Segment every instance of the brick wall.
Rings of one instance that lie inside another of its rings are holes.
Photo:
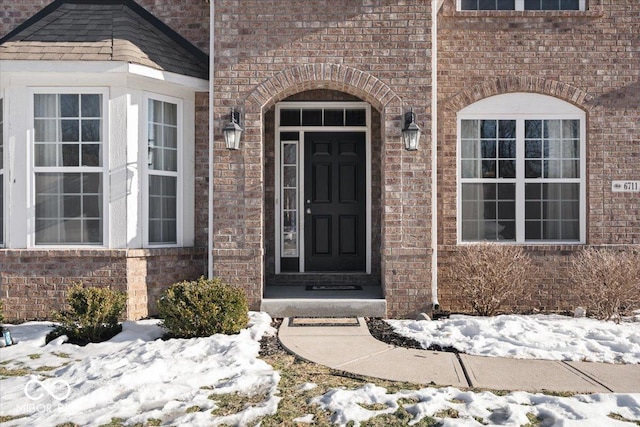
[[[257,308],[272,262],[269,253],[273,237],[269,218],[271,157],[268,132],[269,112],[278,101],[312,90],[333,90],[370,103],[380,116],[373,125],[380,138],[379,183],[380,215],[374,229],[379,229],[379,270],[391,316],[409,315],[427,308],[430,302],[430,113],[430,1],[424,0],[401,2],[386,0],[349,1],[245,0],[240,8],[237,1],[221,0],[216,1],[216,52],[214,116],[215,157],[214,162],[214,273],[247,289],[253,309]],[[439,16],[439,133],[438,137],[439,179],[438,194],[440,261],[442,267],[456,261],[456,113],[467,105],[491,95],[520,91],[547,94],[574,104],[587,113],[587,244],[592,245],[640,245],[640,194],[611,193],[611,180],[640,179],[640,38],[640,3],[636,0],[589,0],[589,11],[455,12],[455,0],[445,0]],[[143,0],[139,3],[203,50],[208,51],[208,4],[198,1]],[[568,256],[582,246],[530,248],[540,266],[537,282],[540,289],[538,306],[554,310],[568,309],[572,302],[564,298],[566,282],[563,271]],[[196,244],[205,246],[208,228],[208,94],[199,94],[196,99]],[[0,0],[0,33],[6,33],[50,1],[11,2]],[[412,106],[424,133],[419,152],[405,152],[400,144],[401,115]],[[228,120],[229,107],[241,108],[245,121],[241,151],[225,151],[220,130]],[[441,305],[455,311],[464,309],[464,297],[456,293],[455,284],[439,283]]]
[[[0,296],[3,302],[3,310],[6,321],[16,320],[49,319],[53,311],[64,309],[68,289],[75,283],[81,283],[87,286],[103,286],[122,291],[128,292],[127,319],[138,319],[155,313],[155,302],[161,291],[176,281],[195,279],[204,273],[205,265],[206,249],[187,249],[119,250],[88,249],[84,250],[0,250]]]
[[[129,250],[127,254],[129,285],[129,318],[138,318],[157,315],[157,301],[163,291],[176,282],[195,280],[201,276],[206,276],[206,250],[202,248],[172,248],[170,249],[139,249]]]
[[[216,274],[245,287],[259,301],[266,275],[263,261],[268,249],[265,245],[272,239],[265,209],[265,186],[271,185],[265,174],[265,163],[270,160],[265,150],[265,113],[278,102],[296,94],[321,89],[338,91],[368,102],[381,114],[376,125],[380,130],[380,182],[378,192],[381,201],[379,267],[388,302],[390,315],[410,314],[430,303],[430,286],[424,287],[425,278],[430,276],[429,141],[428,111],[430,92],[429,24],[430,1],[413,1],[402,4],[389,0],[358,2],[344,0],[327,3],[319,0],[270,2],[255,0],[244,2],[240,9],[234,1],[216,1],[216,57],[214,102],[215,134],[213,214],[214,218],[214,269]],[[228,120],[228,111],[232,106],[244,111],[244,131],[241,151],[225,151],[219,130]],[[402,114],[412,107],[418,116],[418,123],[424,130],[421,150],[407,153],[401,145]]]
[[[439,18],[439,191],[439,218],[440,268],[456,263],[456,112],[472,103],[492,95],[513,92],[533,92],[553,96],[573,104],[585,111],[587,116],[587,244],[592,245],[640,245],[640,194],[611,193],[611,180],[640,179],[640,92],[638,82],[640,75],[640,47],[637,30],[640,25],[640,3],[633,0],[590,0],[588,12],[456,12],[454,0],[446,0]],[[566,266],[570,256],[583,245],[528,247],[539,266],[537,275],[530,280],[539,290],[535,308],[554,311],[572,309],[574,302],[568,298]],[[440,281],[439,296],[443,307],[454,311],[465,310],[468,306],[453,284]]]
[[[209,4],[203,0],[137,0],[136,2],[204,52],[209,53]],[[53,2],[50,0],[28,0],[22,1],[0,0],[0,38]]]
[[[7,320],[43,319],[50,318],[52,310],[63,310],[68,289],[75,283],[97,286],[104,286],[123,291],[127,290],[126,279],[127,269],[125,251],[116,250],[0,250],[0,281],[4,315]]]
[[[195,188],[194,192],[195,196],[194,221],[195,229],[195,247],[208,247],[209,195],[209,93],[196,93],[195,100],[195,120],[196,124],[195,135],[195,180],[194,184]]]

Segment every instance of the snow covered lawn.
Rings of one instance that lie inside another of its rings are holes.
[[[400,426],[410,424],[452,426],[538,426],[543,427],[580,426],[637,426],[640,421],[640,394],[598,394],[563,397],[521,392],[506,394],[458,390],[451,387],[439,388],[344,376],[327,368],[298,360],[284,353],[267,357],[271,366],[259,357],[259,339],[274,332],[270,325],[271,319],[265,313],[250,313],[251,326],[235,336],[216,335],[208,338],[159,340],[163,332],[154,321],[124,322],[122,332],[107,342],[83,347],[62,343],[62,337],[44,346],[44,336],[51,330],[49,322],[32,322],[8,327],[19,345],[0,349],[0,421],[3,426],[24,426],[53,427],[63,423],[85,426],[116,425],[228,426],[339,425]],[[480,348],[490,349],[490,338],[500,355],[541,355],[538,342],[557,340],[547,345],[563,358],[590,359],[607,349],[603,360],[639,360],[640,333],[637,322],[621,326],[584,319],[557,318],[553,316],[502,316],[494,318],[476,318],[456,316],[449,320],[434,322],[391,321],[417,336],[436,325],[436,336],[452,336],[451,341],[486,341]]]
[[[44,346],[45,335],[51,330],[49,322],[32,322],[9,327],[13,337],[19,341],[17,345],[0,349],[0,375],[30,374],[5,377],[0,382],[0,416],[23,416],[7,423],[12,426],[55,426],[60,423],[71,422],[81,425],[102,425],[117,419],[126,420],[126,424],[160,425],[159,423],[184,426],[246,425],[252,420],[276,411],[280,397],[276,397],[279,374],[258,357],[260,339],[266,333],[272,333],[270,317],[263,313],[251,313],[250,327],[233,336],[217,335],[205,338],[158,340],[164,333],[155,320],[124,322],[122,332],[107,342],[81,347],[62,343],[64,336]],[[257,403],[244,410],[224,416],[211,415],[219,400],[233,393],[250,397],[260,396]]]
[[[474,355],[528,359],[537,359],[640,364],[640,320],[624,322],[619,324],[587,318],[577,318],[555,315],[506,315],[491,317],[480,317],[460,315],[453,315],[448,319],[434,321],[388,320],[395,332],[418,341],[425,348],[435,344],[444,347],[453,347],[462,352]]]

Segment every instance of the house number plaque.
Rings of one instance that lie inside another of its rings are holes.
[[[640,192],[640,181],[612,181],[612,192],[627,192],[636,193]]]

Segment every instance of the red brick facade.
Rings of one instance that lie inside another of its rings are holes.
[[[640,3],[633,1],[590,0],[588,11],[542,12],[456,12],[453,1],[445,1],[439,17],[439,124],[438,128],[439,172],[439,244],[441,268],[455,263],[456,241],[456,113],[471,103],[493,95],[514,92],[530,92],[548,95],[569,102],[587,113],[587,245],[640,245],[640,193],[613,193],[610,186],[613,180],[640,179],[640,56],[637,29],[640,24]],[[531,256],[539,267],[537,276],[530,281],[538,290],[535,306],[519,308],[552,311],[570,310],[575,306],[570,299],[567,268],[570,256],[585,245],[553,246],[529,246]],[[446,309],[459,310],[468,306],[456,290],[456,284],[439,281],[439,300]]]
[[[206,251],[202,249],[108,250],[97,249],[61,250],[0,250],[0,283],[2,287],[3,312],[6,319],[46,319],[51,317],[52,311],[64,309],[67,292],[72,285],[78,283],[93,286],[103,286],[122,291],[128,292],[127,319],[137,319],[156,314],[156,301],[162,291],[172,284],[184,280],[192,280],[206,274]]]
[[[372,107],[372,248],[372,279],[381,283],[390,316],[409,316],[429,309],[434,299],[431,293],[431,106],[431,1],[350,0],[248,0],[241,2],[221,0],[215,2],[215,58],[212,112],[206,92],[196,95],[195,222],[197,247],[207,246],[209,209],[213,211],[213,273],[247,289],[252,309],[258,309],[265,287],[274,276],[274,105],[286,99],[312,100],[343,99],[367,101]],[[612,180],[640,180],[640,3],[636,0],[588,0],[588,11],[457,12],[454,0],[445,0],[438,16],[438,257],[440,270],[455,265],[457,242],[457,113],[474,102],[496,95],[523,91],[551,96],[576,106],[586,114],[587,245],[640,246],[640,193],[612,193]],[[3,286],[14,283],[21,287],[5,301],[5,308],[15,304],[15,316],[42,317],[50,307],[60,306],[62,274],[74,280],[89,276],[100,279],[95,283],[113,284],[128,276],[130,294],[150,298],[158,293],[148,287],[166,271],[143,256],[105,250],[85,274],[62,266],[47,282],[41,275],[33,276],[16,260],[31,256],[30,252],[0,251],[0,261],[10,263],[12,274],[2,273]],[[570,256],[585,245],[527,245],[539,272],[530,281],[538,290],[534,306],[520,309],[571,310],[566,271]],[[143,0],[139,3],[205,52],[209,52],[209,2]],[[50,2],[42,0],[16,3],[0,0],[0,33],[5,34]],[[221,133],[231,107],[242,110],[244,131],[241,151],[226,151]],[[407,152],[401,143],[402,114],[412,107],[423,132],[419,151]],[[438,282],[438,301],[444,310],[463,311],[469,306],[454,283]],[[27,288],[36,292],[35,308],[27,310]],[[209,162],[209,131],[215,136],[213,164]],[[209,167],[213,168],[213,198],[209,207]],[[141,315],[146,303],[131,303],[130,309]],[[148,273],[147,291],[140,281]],[[209,129],[209,114],[213,114],[213,129]],[[150,299],[145,306],[154,311]]]
[[[426,112],[430,102],[430,38],[429,33],[430,1],[417,1],[405,6],[389,1],[364,3],[343,1],[329,7],[325,1],[281,1],[277,2],[247,1],[240,10],[233,2],[216,2],[216,28],[214,89],[216,129],[223,127],[230,107],[239,107],[245,114],[245,128],[242,151],[232,153],[223,148],[223,141],[217,133],[214,157],[214,244],[213,253],[215,274],[225,277],[249,289],[253,308],[258,306],[265,281],[265,272],[273,267],[265,266],[266,242],[272,238],[265,227],[268,181],[265,175],[265,146],[269,150],[264,124],[266,112],[278,102],[302,92],[322,89],[342,92],[370,104],[377,111],[381,138],[379,183],[381,209],[379,246],[375,247],[389,315],[404,315],[429,308],[431,301],[430,270],[431,260],[430,237],[430,190],[428,137],[422,140],[423,148],[415,153],[404,150],[401,140],[402,114],[410,108],[420,111],[417,121],[427,135],[429,130]]]

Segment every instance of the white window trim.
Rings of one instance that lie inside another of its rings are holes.
[[[516,241],[491,240],[487,242],[503,244],[532,245],[569,245],[586,243],[586,165],[587,161],[586,144],[586,115],[584,111],[562,100],[549,96],[530,93],[510,93],[486,98],[468,106],[459,112],[457,118],[456,172],[457,240],[457,244],[476,244],[480,242],[462,240],[462,188],[463,180],[461,176],[461,124],[463,120],[516,120],[516,169],[517,173],[515,179],[494,179],[490,182],[501,183],[516,182]],[[548,240],[536,240],[528,241],[524,239],[525,213],[524,187],[526,180],[524,176],[524,150],[520,147],[524,141],[524,120],[563,120],[580,120],[580,178],[568,179],[547,179],[539,181],[545,183],[562,182],[560,183],[574,182],[580,184],[580,196],[579,211],[580,230],[578,241]],[[480,178],[464,178],[464,183],[480,183],[489,181]]]
[[[142,200],[143,248],[163,248],[182,247],[184,244],[183,221],[184,215],[183,203],[184,195],[183,182],[184,184],[183,145],[184,121],[183,99],[149,92],[144,92],[143,96],[141,122],[142,132],[143,136],[139,142],[139,152],[142,159],[143,169],[142,186],[141,190]],[[177,172],[156,170],[150,171],[147,158],[148,154],[148,148],[149,100],[155,100],[175,104],[177,109]],[[149,243],[149,175],[166,176],[177,177],[176,188],[176,243]]]
[[[280,129],[280,110],[289,108],[298,109],[363,108],[366,113],[366,126],[289,126],[283,127],[283,131],[299,132],[298,149],[298,186],[302,189],[298,191],[298,242],[299,272],[304,274],[304,249],[305,245],[304,236],[304,222],[305,216],[303,212],[304,202],[304,135],[305,131],[347,132],[352,131],[365,133],[365,145],[366,205],[366,225],[365,229],[366,237],[365,270],[366,274],[371,274],[371,254],[372,250],[371,233],[372,228],[371,211],[371,105],[365,102],[353,101],[336,102],[283,102],[276,104],[275,119],[275,195],[274,199],[275,245],[275,274],[281,274],[281,241],[280,237],[282,232],[281,197],[281,142],[279,138]],[[297,273],[284,273],[288,274],[299,274]]]
[[[77,248],[110,248],[109,218],[110,214],[109,196],[110,192],[109,165],[109,128],[110,124],[109,117],[109,89],[104,87],[30,87],[29,92],[28,108],[30,124],[29,129],[27,157],[29,198],[30,207],[29,212],[27,247],[43,249],[54,248],[72,249]],[[101,149],[102,167],[34,167],[35,135],[34,98],[36,94],[102,94],[102,124]],[[97,173],[102,173],[102,201],[103,243],[98,245],[90,244],[83,245],[71,244],[44,245],[35,243],[35,214],[36,198],[35,173],[80,173],[78,172]]]
[[[519,11],[525,11],[524,6],[524,0],[515,0],[515,8],[512,10]],[[468,12],[473,11],[471,10],[464,10],[461,8],[462,0],[456,0],[456,5],[457,11]],[[579,0],[579,11],[586,11],[586,0]],[[498,10],[501,11],[508,11],[506,10]],[[534,11],[526,11],[529,12],[536,12]]]

